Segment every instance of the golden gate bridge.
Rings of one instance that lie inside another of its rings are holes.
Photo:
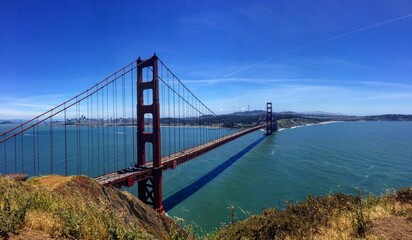
[[[162,200],[162,172],[172,169],[203,154],[249,133],[261,129],[266,129],[266,135],[271,135],[274,130],[271,102],[266,103],[266,113],[258,119],[253,125],[235,130],[226,128],[216,120],[217,115],[187,88],[182,81],[154,54],[151,58],[145,60],[139,59],[132,62],[83,92],[47,111],[27,121],[0,134],[0,174],[24,173],[30,176],[37,176],[49,174],[72,175],[86,175],[93,178],[102,185],[118,187],[130,187],[138,182],[138,198],[159,212],[164,212]]]

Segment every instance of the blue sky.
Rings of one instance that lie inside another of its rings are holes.
[[[403,113],[412,114],[412,1],[385,0],[343,1],[213,1],[141,1],[0,1],[0,118],[26,118],[42,112],[82,91],[138,57],[147,58],[155,52],[192,91],[218,114],[250,109],[264,109],[266,101],[273,101],[274,111],[318,111],[362,115],[392,113]]]

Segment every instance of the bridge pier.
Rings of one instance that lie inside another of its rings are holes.
[[[162,171],[164,171],[160,168],[155,168],[157,169],[153,169],[153,182],[154,186],[153,187],[153,191],[154,199],[153,206],[156,211],[160,213],[164,213],[162,198]]]
[[[160,213],[164,213],[163,205],[162,200],[162,170],[163,169],[159,168],[157,169],[153,169],[152,176],[152,177],[146,179],[138,182],[138,198],[143,202],[148,205],[152,206],[156,211]]]

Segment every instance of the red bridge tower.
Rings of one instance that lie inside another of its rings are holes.
[[[273,125],[272,108],[272,104],[271,102],[267,102],[267,109],[266,118],[266,122],[268,125],[266,128],[266,135],[270,135],[272,134],[274,129],[273,130]]]
[[[137,75],[138,77],[137,90],[138,97],[137,108],[137,163],[140,167],[146,164],[146,155],[147,153],[153,156],[153,167],[151,177],[138,182],[138,198],[145,203],[153,206],[155,210],[161,213],[164,213],[162,201],[162,190],[161,147],[160,124],[159,92],[158,69],[158,59],[155,54],[152,58],[143,61],[139,58],[137,61]],[[152,132],[145,132],[145,115],[149,114],[146,119],[152,119]],[[152,78],[147,81],[144,81],[143,74],[143,68],[151,68]],[[144,102],[144,94],[152,97],[151,101]],[[153,152],[151,154],[146,151],[148,150]]]

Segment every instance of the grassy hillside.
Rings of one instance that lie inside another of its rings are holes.
[[[367,239],[412,239],[412,188],[401,189],[392,194],[379,197],[371,196],[366,197],[338,194],[315,197],[309,196],[306,201],[293,204],[288,204],[284,210],[270,209],[264,210],[261,215],[253,216],[243,221],[231,224],[217,232],[209,234],[205,239],[226,239],[231,240],[240,239],[244,240],[251,239]]]
[[[0,177],[0,239],[146,239],[194,239],[191,235],[180,228],[170,219],[157,213],[130,194],[119,190],[103,187],[90,178],[79,176],[68,177],[54,176],[34,178],[26,182],[20,182]],[[218,231],[209,234],[201,238],[208,239],[327,239],[412,239],[412,188],[405,188],[384,196],[370,196],[335,194],[317,197],[309,196],[306,201],[298,203],[287,203],[285,209],[267,209],[260,215],[254,215],[243,221],[236,222],[235,212],[232,212],[232,223]]]
[[[103,187],[90,178],[79,176],[67,177],[53,176],[34,178],[26,182],[20,182],[0,177],[0,238],[21,239],[49,239],[53,238],[60,239],[186,239],[190,237],[170,219],[157,213],[127,192],[109,188]]]

